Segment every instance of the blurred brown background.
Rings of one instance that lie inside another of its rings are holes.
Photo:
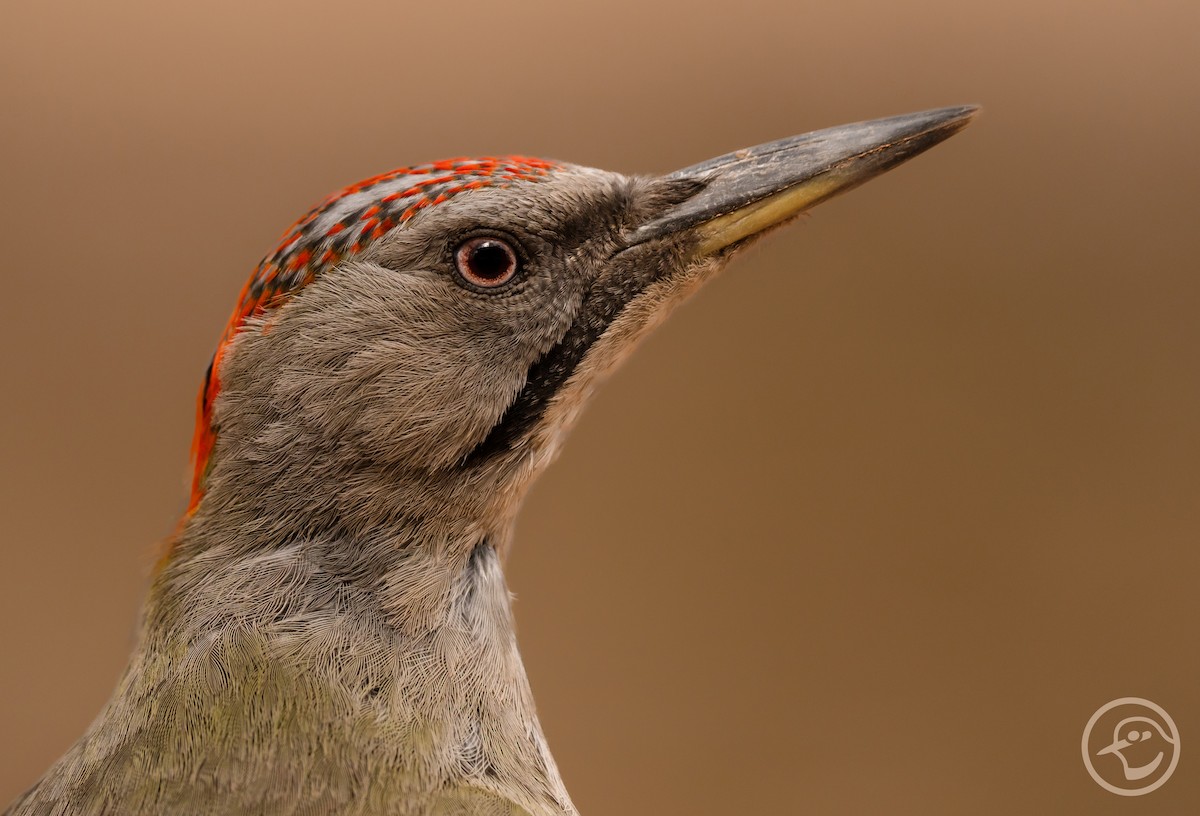
[[[1200,298],[1199,5],[1182,2],[737,2],[561,4],[239,3],[70,2],[5,5],[0,39],[0,216],[5,236],[0,328],[4,396],[0,410],[0,805],[30,783],[85,729],[122,670],[155,546],[181,513],[195,390],[240,285],[283,228],[329,190],[396,165],[460,154],[524,152],[631,172],[664,171],[746,145],[834,124],[962,102],[983,103],[984,117],[955,139],[765,241],[667,323],[602,393],[525,509],[510,570],[523,646],[546,732],[582,813],[1176,814],[1200,805],[1200,637]],[[1101,704],[1126,694],[1150,698],[1173,715],[1185,743],[1178,772],[1162,789],[1135,800],[1107,794],[1086,775],[1078,747],[1084,723]]]

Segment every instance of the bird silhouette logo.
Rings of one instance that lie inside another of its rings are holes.
[[[1179,732],[1173,720],[1161,707],[1145,699],[1128,697],[1110,701],[1093,714],[1084,731],[1082,746],[1084,764],[1095,782],[1105,789],[1118,795],[1131,796],[1146,794],[1162,786],[1173,773],[1179,761],[1180,751]]]

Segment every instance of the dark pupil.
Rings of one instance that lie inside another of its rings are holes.
[[[469,263],[471,271],[480,278],[492,280],[503,277],[509,273],[512,262],[508,252],[500,244],[493,242],[483,242],[470,250]]]

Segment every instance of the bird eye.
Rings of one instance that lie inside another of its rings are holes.
[[[514,278],[518,270],[518,258],[512,247],[504,241],[494,237],[476,237],[463,242],[455,252],[455,260],[458,272],[469,283],[479,288],[492,289],[502,286]]]

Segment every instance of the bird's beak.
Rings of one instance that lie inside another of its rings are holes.
[[[1097,756],[1103,755],[1111,753],[1116,753],[1130,745],[1129,741],[1122,739],[1118,739],[1111,744],[1103,748],[1096,752]]]
[[[842,126],[787,138],[734,152],[672,173],[666,179],[702,183],[701,191],[632,232],[630,246],[688,231],[695,236],[690,248],[696,257],[710,255],[780,223],[826,199],[857,186],[941,142],[965,126],[978,110],[974,105],[939,109]]]

